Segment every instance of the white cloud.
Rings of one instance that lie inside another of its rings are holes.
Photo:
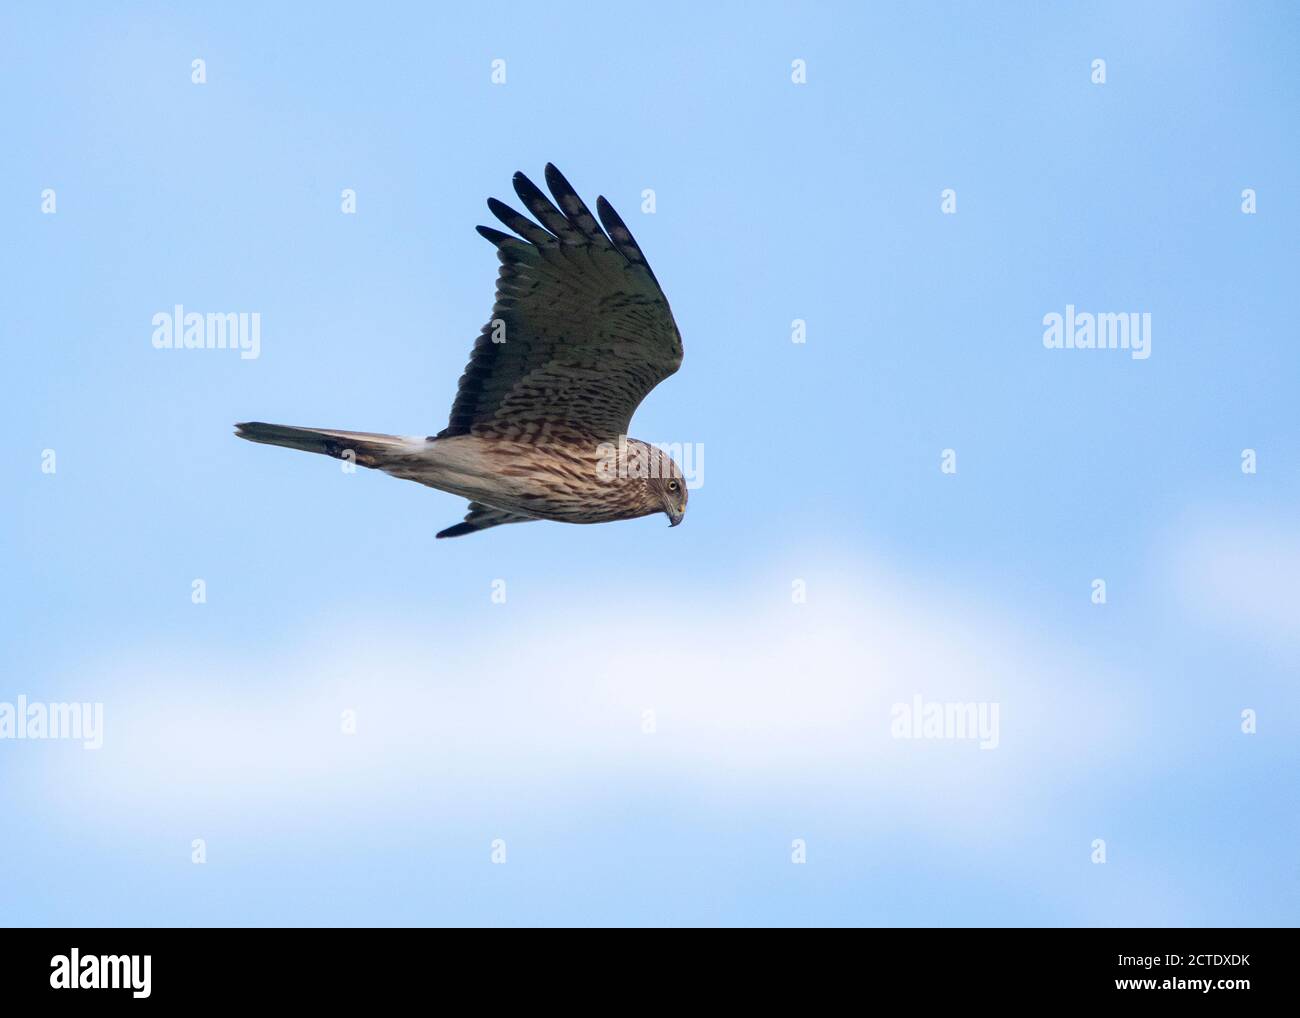
[[[1132,687],[1086,662],[1067,659],[975,599],[909,586],[884,568],[854,563],[841,566],[842,577],[811,580],[808,604],[789,604],[789,579],[746,585],[747,602],[657,597],[575,620],[563,606],[541,614],[497,606],[457,630],[434,634],[416,618],[376,620],[291,641],[270,658],[238,645],[161,657],[150,650],[86,683],[106,701],[105,744],[92,761],[64,753],[52,779],[84,809],[178,808],[200,802],[209,810],[260,816],[335,801],[341,787],[355,790],[358,807],[414,795],[425,809],[464,810],[495,789],[530,790],[540,802],[577,802],[598,787],[617,790],[645,782],[695,789],[699,796],[761,799],[773,790],[912,807],[935,823],[965,824],[976,837],[1054,793],[1054,782],[1079,780],[1080,767],[1116,765],[1136,742]],[[928,700],[999,703],[999,748],[982,752],[976,742],[902,741],[890,736],[891,707],[920,693]],[[340,713],[357,711],[357,735],[340,734]],[[654,711],[655,734],[642,732],[646,709]]]

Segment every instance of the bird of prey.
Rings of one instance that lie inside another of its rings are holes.
[[[500,264],[492,317],[475,342],[445,428],[431,437],[413,437],[255,423],[236,424],[239,438],[341,458],[471,500],[464,521],[437,534],[441,538],[461,536],[499,525],[539,520],[594,524],[665,512],[672,527],[682,522],[687,503],[686,481],[676,463],[662,450],[626,436],[632,414],[650,391],[681,366],[682,341],[667,300],[635,239],[604,197],[597,198],[598,221],[560,172],[549,163],[544,174],[554,202],[521,172],[513,176],[514,189],[535,222],[494,198],[488,208],[514,235],[480,225],[477,231],[496,247]]]

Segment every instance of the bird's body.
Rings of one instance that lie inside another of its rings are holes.
[[[665,478],[682,479],[671,460],[660,450],[634,439],[626,440],[622,455],[616,444],[598,443],[577,435],[546,436],[534,441],[472,435],[437,437],[398,436],[250,423],[237,425],[239,438],[324,454],[457,495],[514,519],[495,519],[490,525],[539,519],[580,524],[610,522],[664,512],[664,501],[646,484],[651,478],[639,475],[661,471]],[[650,470],[620,468],[620,463],[651,464]]]
[[[433,437],[410,437],[253,423],[236,425],[239,438],[343,458],[471,500],[465,521],[438,534],[448,538],[499,525],[539,519],[573,523],[601,523],[665,512],[676,526],[686,508],[686,483],[676,464],[661,450],[625,436],[632,413],[652,387],[680,366],[681,338],[658,283],[625,225],[603,198],[597,204],[607,235],[558,171],[548,164],[545,174],[559,209],[520,173],[515,176],[516,191],[542,227],[492,198],[488,206],[519,238],[480,226],[479,232],[497,246],[502,263],[492,320],[483,329],[461,381],[448,426]]]

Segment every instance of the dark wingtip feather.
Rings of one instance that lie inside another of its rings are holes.
[[[545,171],[546,181],[562,213],[566,218],[569,224],[588,240],[603,247],[608,245],[608,241],[595,217],[572,185],[553,164],[547,163]]]
[[[476,531],[477,527],[465,522],[449,527],[435,534],[435,538],[439,539],[463,536]]]
[[[512,177],[512,184],[517,194],[523,199],[533,194],[543,194],[528,176],[521,171],[516,171]]]
[[[499,246],[504,242],[514,239],[508,234],[494,228],[481,225],[474,227],[480,235],[495,245]]]
[[[549,189],[558,197],[563,193],[577,194],[575,190],[564,176],[553,163],[548,162],[544,169],[544,176]]]
[[[547,195],[522,173],[516,173],[513,181],[515,190],[525,207],[537,220],[546,229],[562,242],[573,243],[581,239],[580,235]]]
[[[554,244],[555,238],[549,233],[505,203],[493,198],[488,198],[488,207],[495,217],[507,227],[529,242],[539,247],[546,247]]]
[[[618,214],[606,198],[602,195],[598,195],[597,200],[597,209],[601,219],[607,229],[613,224],[626,230],[625,225]]]
[[[605,197],[602,195],[597,197],[597,209],[600,220],[615,246],[630,262],[643,268],[656,283],[658,282],[637,242],[624,222]]]

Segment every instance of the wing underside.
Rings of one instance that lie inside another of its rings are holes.
[[[470,502],[469,510],[463,522],[446,529],[436,534],[436,538],[446,538],[462,536],[496,526],[513,523],[528,522],[534,518],[507,512],[490,507],[478,502]]]
[[[515,191],[536,222],[492,198],[488,207],[514,235],[480,225],[479,232],[496,246],[501,263],[492,317],[477,340],[460,383],[448,425],[437,437],[467,434],[495,435],[527,440],[563,431],[605,438],[625,433],[634,410],[654,386],[677,370],[682,360],[681,339],[665,296],[630,231],[602,196],[597,203],[599,222],[556,168],[548,163],[546,177],[554,202],[521,173],[514,176]]]

